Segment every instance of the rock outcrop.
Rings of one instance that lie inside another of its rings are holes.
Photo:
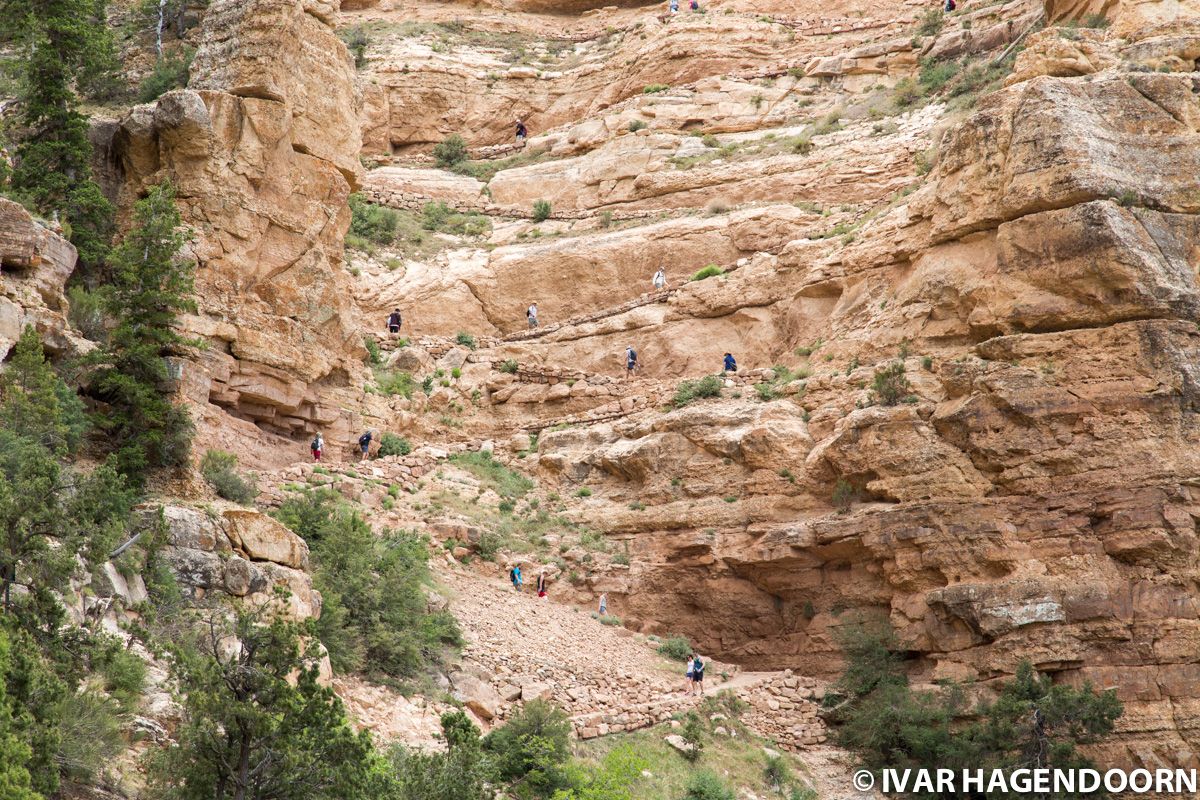
[[[254,437],[270,444],[244,448],[243,457],[253,464],[289,452],[287,440],[272,440],[269,434],[283,434],[299,453],[299,440],[322,428],[331,442],[349,439],[353,419],[338,408],[337,389],[357,383],[363,355],[361,340],[351,323],[349,279],[342,258],[342,241],[350,220],[346,199],[358,180],[358,95],[351,58],[330,27],[332,8],[298,0],[255,0],[251,2],[213,2],[207,10],[189,89],[167,93],[154,104],[135,107],[121,123],[112,145],[125,179],[120,198],[124,206],[154,184],[167,179],[175,185],[183,220],[192,229],[199,314],[185,319],[185,330],[210,345],[185,371],[185,391],[194,404],[216,406],[201,415],[201,438],[218,440],[220,426],[247,419],[259,428]]]
[[[61,236],[35,221],[22,206],[5,198],[0,198],[0,361],[6,356],[27,325],[33,325],[40,335],[44,345],[50,352],[60,354],[77,354],[88,347],[86,340],[74,333],[67,321],[68,305],[64,292],[66,283],[76,265],[76,249]]]

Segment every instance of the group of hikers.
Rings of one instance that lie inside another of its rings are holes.
[[[668,0],[669,12],[672,14],[678,13],[679,9],[679,0]],[[700,11],[700,8],[698,0],[689,0],[689,7],[692,12],[696,12]]]
[[[509,577],[514,589],[518,592],[523,592],[524,579],[519,565],[514,565],[509,572]],[[547,595],[547,580],[543,569],[538,575],[536,585],[537,596],[544,599]]]
[[[625,377],[630,379],[641,366],[636,350],[631,346],[627,346],[625,352]],[[386,322],[387,331],[392,334],[399,334],[403,319],[400,309],[396,308],[389,315]],[[536,301],[529,305],[526,311],[527,328],[533,330],[539,327],[538,305]],[[666,287],[666,275],[664,266],[660,266],[652,275],[652,284],[655,291],[663,291]],[[723,359],[723,372],[737,372],[736,361],[732,354],[725,352]],[[319,460],[317,454],[314,439],[314,460]],[[364,442],[360,438],[360,446]],[[365,444],[369,446],[369,438]],[[364,446],[364,461],[366,451]]]
[[[361,457],[360,461],[366,461],[369,455],[370,446],[376,437],[376,432],[372,429],[367,429],[358,439],[358,443],[361,453]],[[318,431],[310,444],[310,449],[312,456],[314,462],[320,462],[324,453],[325,443],[322,432]]]

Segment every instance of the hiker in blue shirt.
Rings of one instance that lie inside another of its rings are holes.
[[[638,356],[631,346],[627,346],[626,353],[626,377],[631,377],[638,366]]]
[[[737,372],[737,367],[736,362],[732,354],[728,352],[724,354],[724,364],[723,369],[727,372]]]
[[[510,571],[510,578],[515,589],[519,592],[521,591],[522,583],[522,578],[520,568],[519,566],[514,566]]]

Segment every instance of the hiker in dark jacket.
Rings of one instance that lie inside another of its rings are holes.
[[[696,693],[703,695],[703,685],[705,665],[700,656],[696,654],[692,663],[692,685],[695,689]]]
[[[361,461],[365,462],[367,460],[371,443],[373,439],[373,434],[371,430],[368,430],[359,437],[358,442],[362,455]]]
[[[387,322],[387,327],[390,333],[399,333],[402,325],[402,317],[400,309],[396,308],[388,317]]]
[[[521,119],[516,122],[516,139],[522,144],[524,144],[528,135],[528,131],[526,125]]]
[[[736,362],[732,354],[728,352],[724,354],[723,369],[727,372],[737,372],[737,367]]]

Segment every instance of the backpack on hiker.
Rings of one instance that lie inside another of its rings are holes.
[[[316,451],[320,450],[322,446],[322,443],[319,437],[313,440],[310,446],[310,450]]]
[[[359,437],[358,442],[360,446],[365,448],[369,446],[372,439],[370,432],[368,432]]]

